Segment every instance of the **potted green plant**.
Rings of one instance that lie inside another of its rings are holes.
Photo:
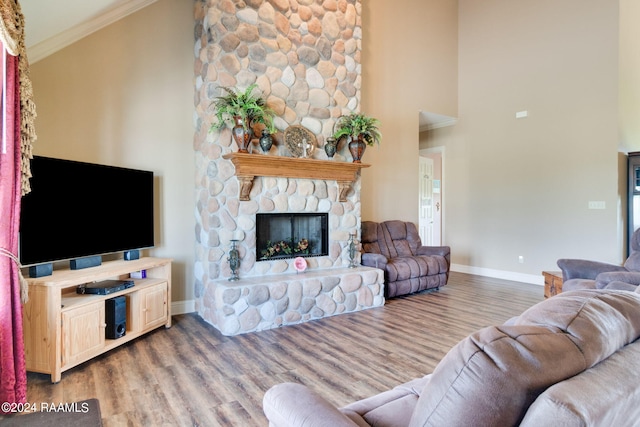
[[[254,93],[258,85],[252,84],[242,91],[227,87],[220,88],[227,94],[217,97],[212,103],[216,117],[216,121],[211,126],[211,131],[218,131],[227,125],[231,127],[233,136],[238,146],[238,151],[246,153],[253,133],[252,125],[259,123],[264,125],[268,132],[273,133],[275,129],[273,124],[274,112],[266,105],[266,101],[261,95]]]
[[[381,133],[378,127],[379,121],[362,113],[354,113],[348,115],[344,115],[339,118],[336,123],[336,129],[333,136],[338,143],[343,138],[348,138],[349,142],[349,150],[352,155],[354,163],[360,163],[362,156],[367,145],[373,146],[375,144],[379,144],[381,139]]]

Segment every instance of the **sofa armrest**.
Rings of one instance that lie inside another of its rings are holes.
[[[338,409],[332,405],[316,393],[303,385],[294,383],[282,383],[271,387],[265,394],[263,400],[263,410],[270,423],[270,426],[279,427],[322,427],[326,426],[345,427],[359,427],[356,423],[352,421]]]
[[[598,274],[596,278],[596,288],[601,288],[608,287],[609,284],[613,282],[622,282],[631,285],[636,286],[640,286],[640,272],[638,272],[623,270],[625,271],[609,271]]]
[[[377,268],[385,270],[386,264],[388,263],[388,259],[384,255],[373,253],[362,253],[361,264],[365,266]]]
[[[601,262],[578,259],[559,259],[557,262],[558,267],[562,270],[564,281],[577,278],[584,279],[590,279],[595,280],[597,275],[604,272],[617,271],[627,271],[627,269],[622,266]]]
[[[416,251],[416,255],[424,255],[429,256],[438,255],[442,256],[446,258],[450,255],[450,246],[419,246]]]

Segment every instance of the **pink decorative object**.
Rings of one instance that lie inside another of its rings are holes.
[[[294,265],[295,269],[299,272],[303,272],[307,268],[307,264],[306,260],[302,257],[298,257],[294,259]]]

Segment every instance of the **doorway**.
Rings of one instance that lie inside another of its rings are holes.
[[[434,149],[426,149],[420,150],[419,163],[419,222],[418,227],[421,240],[423,245],[430,246],[440,246],[442,243],[442,237],[443,199],[442,166],[443,148],[436,148]]]
[[[444,213],[446,201],[445,178],[445,147],[452,137],[452,130],[458,119],[454,117],[421,110],[419,114],[419,213],[419,234],[424,245],[441,246],[445,240],[446,226]]]

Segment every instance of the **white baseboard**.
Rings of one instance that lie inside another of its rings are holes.
[[[176,301],[172,302],[171,307],[171,314],[174,315],[185,314],[195,312],[195,300],[187,300],[185,301]]]
[[[450,269],[452,271],[489,277],[526,283],[544,286],[544,279],[542,275],[535,275],[499,270],[478,267],[456,264],[451,264]]]

